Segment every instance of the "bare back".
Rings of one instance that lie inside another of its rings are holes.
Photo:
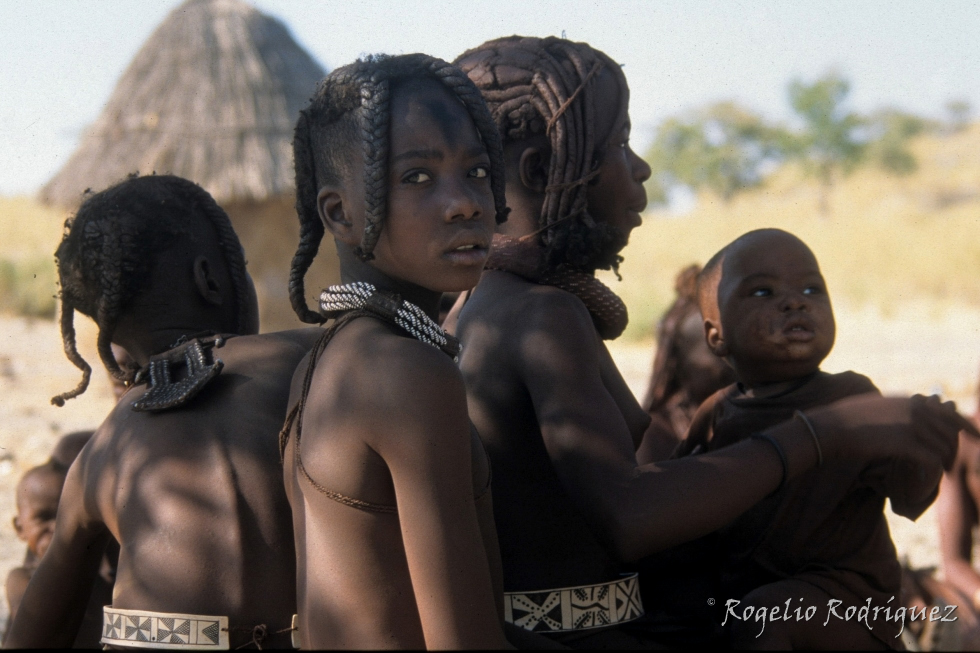
[[[480,540],[466,545],[466,527],[447,535],[463,559],[452,563],[472,567],[465,572],[491,576],[498,597],[502,591],[490,492],[490,465],[479,439],[467,421],[461,380],[448,355],[394,331],[394,327],[371,318],[359,318],[339,328],[316,362],[302,417],[294,421],[284,453],[284,475],[296,533],[299,627],[305,648],[426,648],[424,620],[430,607],[416,597],[427,597],[419,547],[420,541],[430,542],[431,521],[464,522],[476,515],[476,524],[468,524]],[[496,609],[477,596],[461,596],[455,609],[465,614]],[[310,356],[296,370],[289,402],[292,408],[300,401]],[[418,391],[433,398],[440,409],[433,411],[424,399],[406,408],[406,399]],[[428,553],[437,565],[445,542],[435,541]],[[418,418],[429,432],[420,439],[412,425]]]
[[[287,501],[283,488],[277,444],[293,370],[319,334],[315,328],[257,336],[231,337],[213,354],[224,362],[224,370],[185,406],[158,413],[134,412],[131,405],[145,393],[145,387],[136,387],[124,397],[83,450],[66,481],[51,557],[52,571],[71,558],[74,549],[108,529],[121,545],[113,599],[114,608],[228,616],[232,647],[252,640],[251,628],[266,623],[270,632],[288,628],[295,604],[295,556]],[[266,642],[266,646],[287,646],[289,633]],[[35,576],[48,580],[44,570],[47,556]]]

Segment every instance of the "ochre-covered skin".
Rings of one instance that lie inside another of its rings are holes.
[[[455,332],[462,342],[461,368],[466,384],[470,416],[486,444],[494,469],[494,501],[507,591],[535,590],[612,580],[623,564],[720,528],[774,490],[784,477],[791,479],[817,463],[813,442],[802,423],[784,423],[767,430],[785,453],[786,468],[768,443],[751,440],[693,459],[638,466],[634,451],[651,419],[632,396],[599,337],[584,303],[571,293],[526,281],[506,271],[488,270],[459,313]],[[903,457],[935,473],[953,460],[956,432],[963,422],[954,411],[936,401],[860,397],[810,414],[820,435],[825,457],[843,456],[867,462]],[[629,147],[628,88],[604,68],[585,83],[596,84],[594,118],[566,129],[566,139],[591,139],[600,144],[596,175],[586,185],[588,213],[619,230],[618,246],[623,247],[645,204],[644,182],[651,170]],[[543,228],[561,230],[565,224],[545,213],[555,134],[511,132],[509,123],[503,126],[510,219],[498,229],[510,237],[532,237]],[[519,104],[524,88],[506,87],[506,76],[521,77],[539,56],[531,39],[512,38],[490,42],[461,56],[461,64],[491,103],[500,102],[499,124],[517,116],[533,127],[536,108]],[[554,235],[543,243],[549,250],[549,261],[563,258],[554,249],[561,239]],[[576,638],[575,646],[590,646],[590,638]],[[542,80],[549,74],[542,62]],[[572,61],[565,68],[572,78]]]

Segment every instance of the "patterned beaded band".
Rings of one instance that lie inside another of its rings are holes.
[[[779,457],[782,467],[783,472],[781,481],[775,492],[782,490],[786,483],[788,472],[788,462],[784,451],[780,444],[770,435],[766,433],[752,433],[749,437],[752,439],[762,440],[770,444]]]
[[[377,297],[375,303],[381,302],[387,305],[393,315],[394,322],[418,340],[442,350],[449,354],[458,362],[459,346],[457,341],[449,335],[419,307],[396,296],[392,296],[392,302],[384,302],[383,298]],[[330,286],[321,293],[319,306],[322,313],[332,318],[339,313],[371,306],[371,300],[380,293],[373,284],[366,282],[354,282],[347,284]]]
[[[817,467],[821,466],[823,463],[823,455],[821,446],[814,426],[809,418],[801,411],[798,410],[793,413],[793,418],[802,422],[806,427],[813,440],[817,452],[818,462]]]

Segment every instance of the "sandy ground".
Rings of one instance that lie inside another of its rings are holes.
[[[81,375],[64,357],[56,323],[0,316],[0,573],[3,577],[23,559],[24,549],[9,523],[15,512],[14,491],[22,472],[45,461],[58,437],[73,430],[94,429],[113,406],[110,387],[94,349],[95,328],[82,317],[78,325],[81,353],[94,367],[92,386],[86,394],[59,409],[49,404],[49,397],[74,387]],[[965,413],[974,410],[977,365],[980,360],[980,311],[958,308],[940,312],[922,307],[909,307],[884,317],[870,310],[849,310],[837,306],[838,336],[836,348],[824,366],[829,371],[855,370],[870,376],[886,393],[939,392],[958,402]],[[890,514],[890,522],[899,552],[918,567],[938,564],[936,524],[931,510],[914,523]],[[634,393],[641,398],[645,391],[654,352],[652,341],[645,343],[612,343],[611,351]],[[0,629],[6,621],[7,601],[0,601]]]

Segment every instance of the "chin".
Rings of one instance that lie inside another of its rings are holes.
[[[482,267],[473,271],[463,271],[457,268],[450,272],[433,279],[423,285],[430,290],[441,293],[458,292],[462,292],[470,290],[476,286],[480,280],[483,269]]]

